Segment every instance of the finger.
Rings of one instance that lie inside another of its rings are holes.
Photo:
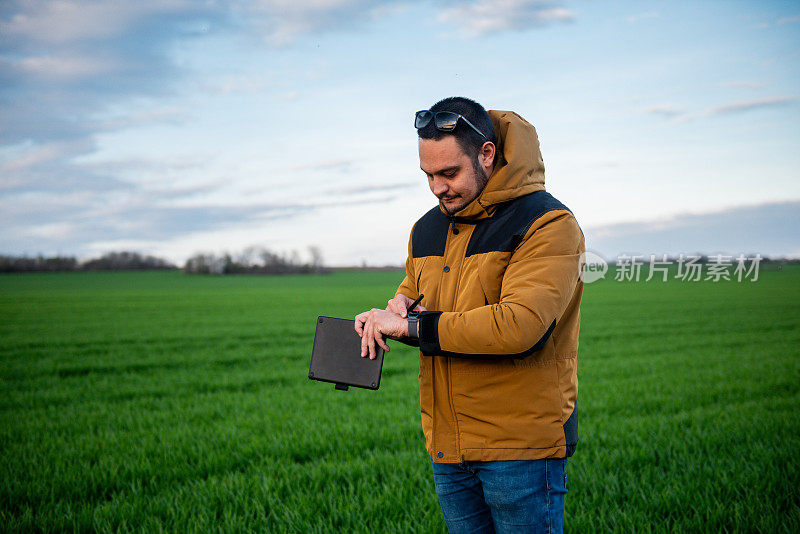
[[[377,327],[376,322],[373,317],[370,326],[369,335],[367,339],[368,355],[371,359],[375,351],[375,346],[374,337],[376,333]]]
[[[371,358],[374,353],[375,349],[374,344],[374,338],[377,327],[376,321],[374,315],[371,315],[368,325],[368,327],[365,331],[364,339],[366,344],[366,349],[365,356],[369,356]]]
[[[364,314],[360,314],[355,317],[355,329],[359,336],[363,336],[363,328],[364,320],[362,316]]]
[[[393,299],[394,307],[393,311],[402,317],[406,317],[408,308],[408,306],[414,301],[403,294],[399,294]]]
[[[386,352],[390,352],[390,348],[384,338],[383,335],[380,334],[375,338],[378,343],[382,349],[383,348]]]
[[[369,340],[369,359],[375,359],[376,353],[376,348],[375,341],[377,336],[379,335],[376,329],[373,326]]]
[[[372,339],[372,335],[371,322],[368,328],[369,329],[365,329],[365,333],[364,340],[365,352],[364,356],[369,358],[371,349]]]
[[[405,318],[407,315],[407,310],[408,304],[406,301],[407,297],[403,295],[398,295],[395,299],[396,312],[400,317]]]
[[[365,357],[367,353],[367,345],[369,337],[368,336],[368,321],[364,325],[362,330],[361,349],[361,357]]]
[[[406,307],[400,303],[398,297],[389,301],[386,310],[401,316],[401,317],[405,317],[406,313]]]
[[[367,347],[368,351],[367,356],[371,355],[374,351],[374,343],[373,339],[375,334],[375,330],[376,326],[374,317],[372,321],[371,320],[367,340]]]

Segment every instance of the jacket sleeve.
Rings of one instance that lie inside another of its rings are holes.
[[[406,274],[404,279],[396,291],[395,296],[399,294],[403,294],[412,300],[417,298],[418,294],[417,281],[414,269],[414,264],[412,255],[413,227],[409,238],[408,251],[405,270]]]
[[[413,233],[413,228],[409,239],[408,250],[408,254],[406,262],[406,274],[404,279],[396,291],[395,296],[402,294],[412,299],[416,299],[418,295],[417,281],[414,269],[414,265],[412,253]],[[409,346],[418,347],[420,342],[415,338],[402,338],[397,340]]]
[[[579,279],[580,256],[584,249],[583,235],[573,215],[567,211],[555,210],[544,214],[532,224],[511,256],[502,280],[500,299],[498,303],[484,306],[465,312],[422,312],[419,323],[420,349],[425,355],[523,356],[541,348],[578,287]]]

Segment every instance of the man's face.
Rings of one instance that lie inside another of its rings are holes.
[[[474,166],[471,158],[463,152],[455,137],[450,134],[439,140],[427,139],[419,139],[419,147],[420,167],[427,176],[430,189],[439,200],[442,207],[450,216],[462,209],[478,196],[487,182],[486,175]]]

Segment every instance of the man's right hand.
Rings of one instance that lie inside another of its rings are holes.
[[[408,306],[409,306],[415,301],[403,294],[399,294],[389,301],[386,310],[394,313],[403,318],[407,317]],[[412,311],[422,312],[428,310],[419,303]]]

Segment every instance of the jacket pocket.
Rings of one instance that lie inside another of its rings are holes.
[[[478,275],[482,291],[484,295],[485,305],[497,304],[500,300],[503,276],[507,267],[510,255],[506,253],[497,252],[485,253],[479,262]]]
[[[423,293],[420,286],[422,273],[426,263],[427,257],[422,257],[415,260],[415,266],[416,276],[415,281],[417,292],[417,294]]]

